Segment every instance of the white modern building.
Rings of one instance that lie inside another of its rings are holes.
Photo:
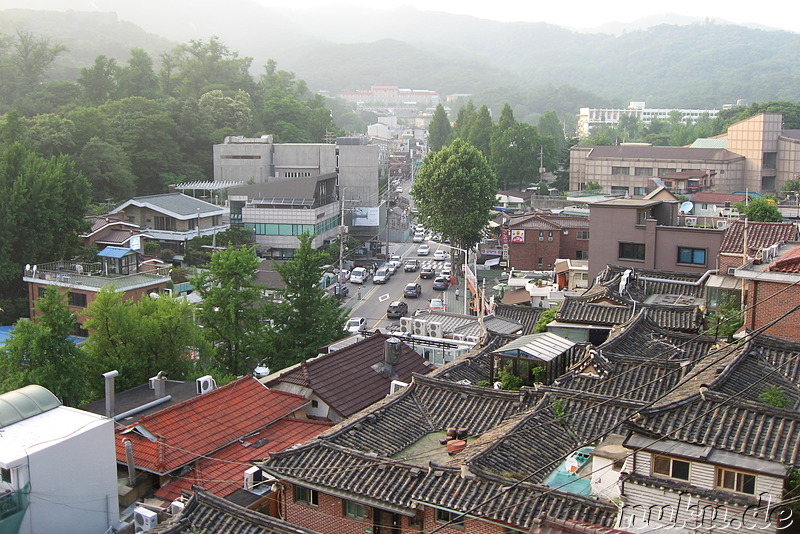
[[[657,109],[645,108],[645,102],[630,102],[629,108],[580,108],[578,124],[578,136],[582,138],[590,136],[594,129],[605,125],[614,126],[625,116],[632,116],[638,118],[645,124],[649,124],[655,119],[667,121],[674,110],[682,114],[682,122],[687,123],[695,122],[707,113],[710,119],[714,119],[720,110],[688,109],[675,109],[671,108]]]
[[[0,395],[0,531],[4,534],[39,534],[43,533],[78,534],[103,534],[119,522],[113,419],[65,406],[48,390],[35,384]]]

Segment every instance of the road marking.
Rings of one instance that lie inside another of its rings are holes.
[[[379,302],[383,302],[389,299],[390,299],[390,295],[388,293],[377,297],[379,298]]]

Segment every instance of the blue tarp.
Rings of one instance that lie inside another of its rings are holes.
[[[98,257],[121,258],[126,255],[130,252],[138,252],[133,249],[129,248],[118,247],[112,246],[108,246],[97,254]]]

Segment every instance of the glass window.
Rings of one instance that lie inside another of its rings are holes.
[[[294,493],[295,495],[295,501],[309,505],[318,506],[318,491],[305,487],[296,485]]]
[[[69,306],[83,308],[87,306],[87,298],[86,294],[81,293],[69,292]]]
[[[619,252],[618,256],[620,259],[639,260],[645,260],[645,245],[637,243],[619,243]]]
[[[589,231],[581,230],[577,232],[577,239],[580,240],[589,240]]]
[[[706,265],[706,250],[702,249],[686,247],[678,247],[678,263],[683,263],[697,265]]]
[[[646,188],[644,187],[634,187],[634,195],[641,196],[645,195],[646,193]]]
[[[366,511],[364,505],[350,501],[344,500],[345,508],[344,513],[346,517],[362,520],[366,518]]]
[[[690,464],[689,462],[662,455],[653,455],[652,471],[654,475],[659,475],[682,480],[689,480],[689,472]]]
[[[622,167],[612,166],[611,170],[611,174],[614,175],[629,175],[630,173],[630,168],[628,167]]]
[[[651,168],[647,168],[635,167],[634,174],[637,176],[652,176],[653,174],[653,169]]]
[[[2,482],[10,484],[11,482],[11,470],[7,468],[0,468],[0,478]]]
[[[755,475],[723,468],[717,468],[717,487],[723,489],[751,495],[755,495]]]
[[[461,514],[444,510],[438,509],[436,511],[436,523],[447,523],[453,527],[464,527],[464,518]]]
[[[659,176],[663,176],[663,175],[676,172],[676,168],[659,168],[658,170],[658,174]]]

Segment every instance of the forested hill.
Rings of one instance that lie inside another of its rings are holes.
[[[128,2],[110,1],[102,5],[117,8],[119,22],[129,20],[144,28],[138,35],[132,28],[108,34],[109,14],[69,12],[30,15],[23,27],[40,34],[48,34],[74,51],[82,50],[80,61],[66,55],[58,61],[88,64],[90,55],[116,56],[120,50],[139,46],[153,52],[170,49],[169,44],[143,32],[156,33],[175,42],[215,35],[241,56],[251,56],[256,76],[269,58],[277,59],[280,68],[292,71],[312,88],[334,92],[382,84],[431,89],[444,93],[472,93],[476,101],[498,110],[507,101],[521,120],[551,108],[561,115],[574,115],[580,106],[626,105],[631,100],[646,100],[648,107],[683,107],[716,108],[736,101],[799,100],[800,68],[796,59],[800,35],[789,32],[751,29],[739,26],[705,23],[683,26],[663,25],[619,35],[577,33],[551,25],[535,23],[502,23],[439,13],[423,13],[413,10],[379,11],[276,11],[247,0],[233,0],[225,5],[225,15],[181,2],[170,2],[166,11],[150,0],[134,4],[149,14],[137,15]],[[0,33],[12,33],[21,11],[0,12]],[[63,30],[80,25],[80,36],[69,37]],[[148,46],[137,41],[144,35]]]

